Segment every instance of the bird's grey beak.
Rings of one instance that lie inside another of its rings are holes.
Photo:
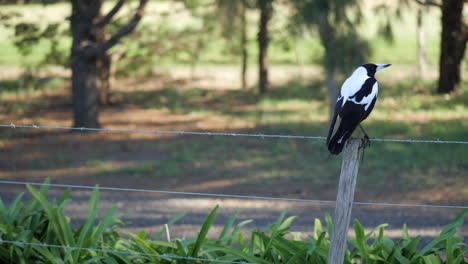
[[[377,66],[376,71],[382,70],[383,69],[391,65],[392,64],[376,64]]]

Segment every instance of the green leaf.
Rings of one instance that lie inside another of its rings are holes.
[[[224,226],[222,231],[219,237],[218,236],[218,241],[221,242],[227,234],[229,230],[232,226],[237,216],[238,212],[236,210],[234,213],[233,212]]]
[[[73,236],[68,222],[65,218],[62,211],[58,208],[54,209],[52,205],[47,201],[43,194],[37,191],[36,189],[29,185],[27,185],[27,188],[37,201],[41,204],[44,209],[50,220],[51,225],[55,233],[49,235],[57,237],[62,245],[71,246],[75,246]],[[69,256],[69,252],[72,250],[65,250],[67,256]],[[65,201],[61,204],[63,205],[67,202]],[[66,196],[67,192],[63,195]]]
[[[183,256],[188,256],[188,252],[186,248],[184,247],[180,241],[181,240],[176,240],[176,246],[178,250],[178,255]]]
[[[418,246],[421,240],[421,236],[417,236],[409,241],[410,242],[405,242],[405,246],[404,247],[406,251],[406,255],[409,257],[410,257],[417,253]]]
[[[102,234],[105,230],[107,228],[111,226],[114,220],[113,221],[113,216],[115,213],[117,209],[117,204],[114,204],[107,212],[106,214],[99,223],[98,225],[93,231],[91,235],[94,239],[90,245],[91,247],[95,247],[100,239]]]
[[[23,230],[15,239],[14,241],[23,241],[27,236],[31,234],[31,230]]]
[[[286,209],[282,211],[282,212],[275,223],[274,226],[275,229],[278,229],[286,215],[288,211],[288,208],[286,208]]]
[[[230,247],[228,246],[224,246],[217,244],[207,243],[205,246],[207,251],[212,251],[214,250],[222,252],[226,254],[230,254],[235,256],[238,257],[239,261],[245,261],[253,263],[264,264],[271,264],[271,262],[265,260],[261,258],[260,258],[247,254],[239,249]]]
[[[456,230],[453,229],[447,233],[445,233],[442,235],[438,237],[437,237],[427,245],[415,255],[412,259],[413,260],[417,259],[419,257],[423,256],[431,250],[438,244],[452,236],[456,233]]]
[[[231,245],[233,240],[233,236],[234,238],[238,233],[240,229],[241,228],[245,225],[246,225],[252,222],[254,220],[249,219],[247,220],[245,220],[235,226],[234,230],[231,233],[231,237],[227,240],[226,245]]]
[[[448,224],[450,225],[445,226],[441,233],[441,235],[447,233],[448,233],[454,229],[463,225],[465,213],[466,215],[468,211],[468,209],[464,209],[463,211],[459,213],[452,223]]]
[[[84,264],[99,263],[99,260],[101,260],[105,258],[101,256],[97,256],[92,258],[91,258],[84,262],[82,263]],[[114,263],[116,263],[115,261],[114,259]]]
[[[424,262],[424,264],[442,264],[442,262],[440,258],[441,257],[439,257],[435,255],[430,255],[426,256],[422,257],[422,258]]]
[[[403,223],[402,234],[402,238],[406,240],[409,239],[409,235],[406,223],[404,225]]]
[[[317,239],[319,238],[320,234],[322,234],[323,230],[321,221],[319,220],[321,219],[316,218],[314,222],[314,239],[318,240]]]
[[[401,255],[401,253],[399,249],[395,249],[394,254],[395,258],[399,261],[400,264],[409,264],[411,263],[410,260]]]
[[[88,211],[86,219],[82,226],[79,230],[79,235],[77,245],[79,247],[89,247],[93,245],[96,245],[96,243],[91,243],[92,238],[93,239],[99,239],[94,237],[90,237],[91,231],[91,229],[95,222],[97,211],[97,205],[99,198],[99,193],[98,189],[94,189],[90,198],[88,205]]]
[[[354,227],[356,238],[356,245],[361,254],[360,253],[361,257],[363,263],[367,263],[368,254],[367,247],[366,238],[364,234],[364,230],[362,226],[357,219],[355,220],[354,221]]]
[[[187,210],[186,212],[182,212],[177,215],[165,224],[169,227],[171,226],[178,221],[184,217],[189,213]],[[163,227],[154,238],[154,240],[159,240],[165,232],[165,227]]]
[[[278,228],[278,230],[279,232],[283,232],[289,229],[291,225],[293,220],[298,217],[296,216],[293,216],[289,217],[283,222],[281,224]]]
[[[453,244],[453,238],[451,237],[446,240],[446,249],[447,259],[447,263],[454,263],[454,259]]]
[[[328,232],[328,235],[331,240],[331,238],[333,233],[334,225],[331,217],[329,213],[325,213],[325,219]]]
[[[104,258],[104,262],[107,264],[120,264],[113,258],[109,257],[105,259]]]
[[[23,198],[24,194],[25,193],[20,193],[13,201],[10,205],[7,212],[8,212],[7,217],[7,222],[9,222],[12,220],[16,219],[18,215],[20,212],[21,208],[20,203],[21,205],[21,199]]]
[[[383,229],[389,225],[387,224],[381,224],[371,230],[365,237],[366,242],[373,234],[374,234],[376,230],[377,230],[381,231],[379,230]]]
[[[219,205],[216,205],[215,207],[210,213],[202,226],[201,230],[200,231],[196,242],[195,243],[194,247],[190,254],[191,257],[197,257],[200,249],[205,239],[208,232],[216,217],[217,211],[219,209]]]
[[[0,196],[0,219],[1,223],[6,223],[8,218],[7,214],[7,210],[5,205],[4,205],[3,201]]]

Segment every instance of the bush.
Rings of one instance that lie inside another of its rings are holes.
[[[33,197],[28,201],[22,201],[25,194],[21,194],[7,207],[0,199],[0,240],[11,242],[0,242],[0,263],[177,263],[203,263],[208,261],[198,260],[189,260],[189,258],[199,258],[213,260],[258,263],[326,263],[333,225],[330,215],[325,215],[326,225],[324,229],[320,220],[315,219],[314,234],[303,240],[298,233],[288,232],[295,216],[286,218],[287,210],[282,213],[275,223],[264,230],[252,230],[246,238],[239,230],[251,219],[234,225],[237,213],[231,215],[217,239],[208,239],[206,236],[216,216],[218,205],[213,209],[202,226],[196,239],[176,239],[172,241],[161,241],[162,229],[154,239],[148,239],[144,230],[138,234],[128,233],[130,239],[123,238],[117,231],[122,222],[115,214],[117,206],[111,207],[100,221],[96,222],[97,207],[99,196],[98,189],[94,190],[90,198],[86,220],[76,229],[72,228],[69,218],[65,216],[63,209],[70,201],[70,190],[65,191],[58,201],[47,201],[48,186],[44,185],[38,190],[30,186],[26,186]],[[464,216],[468,210],[464,210],[453,222],[445,227],[439,236],[427,245],[420,245],[421,237],[409,238],[406,226],[403,227],[402,238],[395,242],[385,236],[385,224],[379,226],[366,235],[358,220],[354,221],[355,238],[349,239],[349,246],[346,252],[344,263],[361,263],[365,264],[382,263],[422,264],[445,263],[450,264],[467,263],[463,257],[467,252],[467,246],[461,237],[456,236],[457,227],[462,226]],[[169,222],[169,226],[187,214],[181,213]],[[39,244],[57,245],[66,247],[50,247]]]

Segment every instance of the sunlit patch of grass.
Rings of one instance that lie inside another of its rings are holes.
[[[180,176],[188,172],[192,168],[200,167],[192,164],[197,162],[195,156],[194,150],[190,148],[185,148],[180,152],[173,152],[170,159],[164,160],[122,162],[118,161],[109,161],[98,159],[92,160],[88,160],[85,165],[96,175],[149,175],[167,178]]]
[[[156,165],[154,162],[142,162],[131,164],[122,164],[118,162],[108,161],[95,160],[91,160],[87,162],[87,166],[93,169],[95,175],[106,175],[110,174],[114,175],[131,174],[131,175],[138,174],[143,174],[154,173]]]
[[[63,88],[66,80],[64,78],[58,77],[38,78],[28,74],[27,77],[25,74],[24,78],[18,79],[4,80],[0,80],[0,96],[5,99],[14,97],[23,96],[33,97],[40,94],[45,91],[55,90],[58,89]]]

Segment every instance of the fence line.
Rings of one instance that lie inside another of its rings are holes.
[[[326,137],[320,136],[303,136],[287,135],[265,134],[232,133],[218,132],[208,132],[186,131],[153,130],[144,130],[122,129],[96,128],[74,127],[52,126],[24,125],[16,125],[12,123],[10,125],[0,124],[0,127],[7,128],[19,128],[42,129],[56,129],[63,130],[86,131],[95,131],[118,132],[129,132],[150,133],[169,134],[192,135],[218,136],[247,137],[272,138],[304,139],[326,140]],[[468,141],[460,141],[434,140],[427,140],[405,139],[386,139],[374,138],[370,141],[381,142],[387,142],[410,143],[424,143],[447,144],[468,144]]]
[[[257,196],[221,194],[186,192],[154,190],[107,187],[57,184],[10,181],[0,181],[0,184],[31,185],[73,188],[111,190],[169,194],[190,195],[250,199],[275,200],[279,200],[301,202],[312,202],[334,204],[338,206],[348,203],[348,208],[336,208],[335,213],[335,217],[339,213],[347,210],[348,218],[342,223],[338,222],[336,227],[343,227],[343,239],[331,239],[332,246],[339,255],[344,255],[344,250],[346,243],[347,232],[349,225],[349,220],[351,204],[360,205],[415,207],[448,208],[457,209],[467,209],[468,206],[447,206],[441,205],[407,204],[374,203],[366,202],[353,202],[354,198],[354,190],[355,178],[357,175],[357,166],[354,177],[354,182],[350,196],[341,200],[337,198],[337,202],[333,201],[315,200],[288,198],[284,198]],[[9,125],[4,125],[0,124],[0,127],[7,128],[56,129],[82,131],[130,132],[156,133],[167,134],[194,135],[221,136],[233,136],[250,137],[273,138],[310,139],[324,140],[326,137],[316,136],[301,136],[264,134],[243,134],[235,133],[180,131],[146,130],[116,129],[83,128],[73,127],[51,126],[23,125],[14,125],[13,123]],[[112,250],[108,249],[99,249],[57,245],[16,241],[4,241],[0,239],[0,243],[7,243],[69,249],[74,250],[89,250],[103,252],[122,254],[127,254],[165,258],[182,259],[209,262],[254,264],[246,262],[238,262],[223,260],[217,260],[202,258],[185,257],[173,255],[144,253]],[[468,141],[423,140],[405,139],[372,139],[372,141],[383,142],[429,143],[444,144],[468,144]],[[353,155],[357,157],[347,157],[353,163],[359,164],[359,155]],[[341,181],[343,177],[343,170],[346,166],[343,165],[340,180],[340,186],[342,185]],[[355,151],[358,153],[360,144],[358,143]],[[332,258],[329,257],[329,263],[336,263],[330,262]],[[345,158],[342,163],[345,164]],[[345,170],[345,174],[349,171]]]
[[[289,198],[270,197],[260,196],[237,195],[204,193],[189,192],[171,191],[155,190],[139,189],[125,188],[109,187],[89,186],[77,185],[57,184],[43,183],[29,182],[7,181],[0,181],[0,184],[21,185],[48,186],[53,187],[68,188],[89,189],[93,189],[117,191],[142,192],[149,193],[174,194],[182,195],[201,196],[217,197],[230,198],[251,199],[268,200],[276,200],[298,202],[309,202],[335,204],[335,201]],[[439,205],[417,204],[401,204],[383,203],[361,202],[353,202],[354,205],[364,205],[385,206],[408,207],[419,207],[438,208],[461,209],[467,209],[468,206],[460,206],[456,205],[452,206],[448,205]]]
[[[165,258],[181,259],[198,261],[202,261],[222,263],[246,264],[255,264],[248,262],[239,262],[220,260],[216,260],[203,258],[185,257],[173,255],[159,254],[155,254],[135,252],[123,251],[112,250],[102,249],[88,248],[68,246],[56,245],[40,243],[35,243],[16,241],[9,241],[0,239],[0,243],[19,244],[26,245],[39,246],[55,248],[61,248],[75,250],[89,250],[101,252],[123,254],[132,255],[149,256]]]

